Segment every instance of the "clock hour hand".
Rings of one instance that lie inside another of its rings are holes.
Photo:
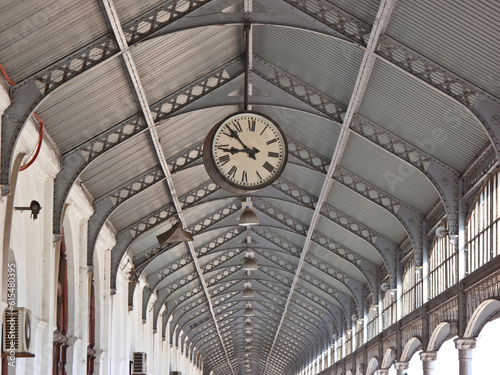
[[[225,148],[220,148],[221,151],[227,152],[232,154],[233,155],[237,153],[243,152],[247,152],[246,150],[242,149],[237,149],[234,147],[229,148],[231,149]]]

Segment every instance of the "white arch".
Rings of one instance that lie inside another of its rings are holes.
[[[478,336],[481,330],[487,322],[491,320],[491,318],[500,312],[500,301],[495,299],[488,299],[490,300],[483,301],[476,309],[469,320],[467,327],[464,334],[464,338],[474,338]]]
[[[443,343],[449,338],[458,335],[458,329],[457,322],[441,322],[434,330],[431,335],[429,341],[427,349],[428,352],[438,351]]]
[[[357,367],[356,371],[356,375],[363,375],[363,364],[359,364]]]
[[[373,375],[378,367],[379,363],[377,358],[376,357],[372,357],[368,363],[367,369],[366,371],[366,375]]]
[[[385,351],[384,355],[380,368],[383,369],[388,369],[394,362],[396,358],[396,353],[395,349],[391,347]]]
[[[417,351],[422,348],[422,343],[419,337],[412,337],[406,344],[403,350],[400,360],[402,362],[408,362]]]
[[[346,374],[347,375],[353,375],[352,371],[349,369]]]

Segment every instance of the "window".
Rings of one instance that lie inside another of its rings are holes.
[[[392,294],[391,289],[385,292],[383,299],[383,329],[387,328],[396,322],[396,297]]]
[[[498,225],[500,215],[498,205],[500,194],[499,184],[500,184],[499,174],[497,173],[486,181],[471,208],[466,228],[467,273],[472,272],[492,259],[500,254],[497,243]]]
[[[455,244],[447,235],[441,238],[437,237],[435,239],[432,246],[429,257],[429,296],[432,298],[454,285],[457,281],[457,253]],[[443,226],[446,227],[448,223],[444,223]]]
[[[364,341],[364,333],[363,320],[360,319],[359,318],[355,324],[356,328],[355,341],[355,345],[356,349],[363,345]]]
[[[379,332],[378,317],[378,306],[372,303],[369,307],[368,312],[367,335],[369,340],[376,336]]]
[[[422,278],[420,273],[416,271],[415,259],[414,255],[412,255],[406,266],[405,270],[403,274],[402,285],[403,290],[402,299],[402,315],[404,316],[410,313],[422,305]]]

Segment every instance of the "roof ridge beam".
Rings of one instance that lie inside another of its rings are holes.
[[[375,61],[373,55],[380,37],[383,33],[391,15],[395,0],[382,0],[381,4],[378,11],[375,24],[370,34],[366,49],[358,76],[344,120],[342,127],[324,183],[314,212],[306,239],[304,244],[299,263],[290,291],[281,320],[268,355],[265,368],[267,369],[270,357],[272,356],[272,351],[279,335],[279,331],[285,318],[288,307],[292,298],[295,287],[299,279],[300,273],[311,245],[312,236],[318,224],[322,207],[325,202],[330,191],[333,182],[332,178],[336,168],[340,163],[341,158],[346,147],[353,116],[358,110],[362,98],[366,89]],[[391,277],[391,286],[395,287],[396,283],[395,277]],[[337,12],[338,17],[342,14]]]

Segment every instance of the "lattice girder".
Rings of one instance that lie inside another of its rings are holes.
[[[190,282],[182,285],[182,288],[173,289],[168,285],[161,289],[161,291],[165,290],[169,291],[166,302],[167,306],[166,315],[169,316],[175,313],[175,310],[179,308],[182,304],[182,302],[186,301],[190,298],[194,298],[198,295],[204,295],[204,290],[197,287],[195,283]],[[228,267],[228,268],[221,270],[210,275],[211,279],[207,282],[209,291],[212,297],[215,297],[238,283],[240,279],[230,279],[239,269],[239,267]],[[228,298],[224,297],[219,303],[223,302]],[[191,289],[195,291],[194,295],[191,293]],[[185,298],[189,295],[188,299]]]
[[[116,286],[116,276],[121,259],[132,242],[140,236],[155,226],[169,220],[177,214],[176,210],[173,203],[171,203],[159,209],[128,227],[118,233],[116,240],[116,244],[111,253],[111,289],[113,290]],[[236,210],[234,203],[230,203],[216,212],[211,214],[207,217],[195,223],[189,227],[193,234],[197,234],[204,230],[217,221],[226,214],[228,215],[232,213]],[[191,191],[179,198],[179,202],[189,202],[184,206],[180,206],[184,209],[194,205],[197,202],[219,189],[219,187],[213,183],[207,183],[199,189],[195,189]]]
[[[320,305],[310,297],[306,296],[304,297],[308,299],[315,305],[319,307],[318,308],[310,307],[312,306],[302,301],[297,302],[295,299],[291,301],[296,304],[306,311],[315,315],[318,320],[323,324],[325,324],[325,328],[327,332],[331,330],[326,323],[321,313],[318,309],[321,308],[321,311],[326,314],[333,318],[331,312],[326,308]],[[285,302],[288,295],[284,295],[279,291],[282,291],[277,284],[270,282],[264,282],[262,284],[269,288],[273,290],[273,293],[262,291],[259,293],[265,296],[272,301],[274,300],[276,294],[280,295],[284,299],[283,303]]]
[[[356,115],[352,125],[351,129],[373,143],[395,155],[421,171],[435,187],[445,207],[448,216],[450,233],[456,234],[458,226],[458,173],[448,166],[426,154],[420,150],[369,121],[357,115]],[[395,175],[391,177],[391,182],[394,186],[404,178]]]
[[[302,270],[301,275],[305,274],[309,275],[308,281],[309,283],[312,278],[314,286],[321,285],[324,290],[329,296],[330,299],[336,300],[339,305],[341,302],[337,297],[340,291],[326,282],[322,280],[316,278],[306,271]],[[320,297],[310,290],[305,294],[305,288],[297,285],[295,290],[300,294],[304,295],[304,297],[310,299],[312,303],[316,304],[325,311],[329,314],[332,315],[331,311],[329,309],[330,303],[326,303],[324,299]],[[262,284],[279,294],[286,299],[288,294],[282,287],[278,287],[276,283],[270,282],[266,280],[262,280],[261,284]],[[283,268],[282,264],[290,264],[285,259],[278,257],[274,254],[267,254],[262,252],[258,252],[262,255],[267,259],[273,261],[270,257],[274,257],[278,258],[278,263],[275,263]]]
[[[287,2],[324,24],[329,26],[353,42],[360,45],[366,46],[371,32],[371,26],[339,8],[325,0],[284,0]]]
[[[279,68],[259,57],[254,57],[253,71],[264,79],[305,103],[307,103],[317,110],[323,113],[340,124],[342,123],[347,109],[346,106],[327,97],[307,84],[298,80],[297,78],[291,76]]]
[[[208,315],[207,320],[212,318],[208,306],[198,306],[194,305],[192,308],[180,313],[180,317],[175,321],[178,322],[181,318],[185,319],[185,325],[205,314]],[[216,315],[222,312],[229,310],[233,307],[238,303],[237,301],[229,302],[221,305],[220,298],[213,298],[212,301],[214,309]],[[174,330],[175,324],[171,324],[171,328],[170,337],[172,339],[175,329]],[[166,323],[163,328],[165,333]],[[195,304],[195,302],[192,303]]]
[[[394,215],[404,227],[412,243],[417,262],[420,258],[420,266],[422,259],[422,232],[423,216],[419,212],[380,189],[368,183],[359,177],[348,171],[338,166],[333,178],[338,182],[382,207]]]
[[[376,281],[376,276],[378,272],[378,268],[371,262],[351,251],[346,249],[330,239],[316,230],[313,239],[314,242],[327,249],[351,263],[363,274],[369,283],[373,293],[377,294]],[[262,212],[270,216],[289,227],[296,232],[298,232],[297,228],[302,229],[302,235],[306,237],[308,228],[306,224],[300,222],[287,214],[264,201],[259,199],[254,201],[254,206]],[[286,249],[297,249],[288,241],[277,238],[273,238],[272,232],[265,229],[261,232],[266,233],[266,238],[270,240],[279,246],[284,245]]]

